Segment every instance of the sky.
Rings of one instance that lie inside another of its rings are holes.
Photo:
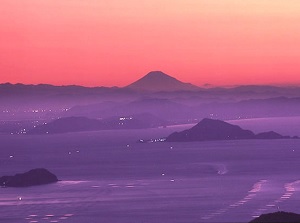
[[[32,84],[46,83],[57,85],[110,86],[125,86],[153,70],[160,70],[180,80],[201,86],[205,84],[220,85],[271,84],[277,85],[287,84],[300,85],[300,0],[294,0],[103,0],[1,0],[0,15],[0,83],[6,82]]]

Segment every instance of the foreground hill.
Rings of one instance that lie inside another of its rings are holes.
[[[300,221],[300,215],[298,214],[293,213],[289,212],[284,212],[280,211],[282,212],[268,213],[270,214],[264,214],[257,218],[256,218],[248,223],[299,223]]]
[[[226,122],[219,120],[209,119],[205,118],[192,128],[185,130],[181,132],[177,132],[173,133],[166,138],[166,141],[176,141],[180,142],[189,141],[203,141],[224,140],[228,140],[249,139],[276,139],[291,138],[288,136],[283,136],[273,131],[256,134],[249,130],[245,130],[238,126],[230,124]]]

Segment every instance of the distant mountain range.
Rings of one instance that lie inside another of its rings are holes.
[[[185,130],[181,132],[177,132],[173,133],[166,138],[166,141],[173,142],[205,141],[228,140],[251,139],[277,139],[292,138],[289,136],[283,136],[273,131],[256,134],[249,130],[245,130],[238,126],[230,124],[226,122],[219,120],[209,119],[205,118],[192,128]],[[293,138],[298,138],[297,136]]]
[[[19,84],[12,84],[8,83],[0,84],[0,100],[2,100],[6,97],[24,97],[29,96],[38,98],[43,97],[47,97],[50,99],[57,97],[61,97],[65,99],[72,96],[76,98],[97,96],[98,99],[108,96],[110,98],[115,98],[114,96],[119,97],[123,95],[129,96],[144,95],[162,95],[165,97],[171,96],[179,92],[180,94],[193,96],[198,95],[202,97],[210,96],[211,97],[221,97],[225,95],[232,97],[233,96],[238,97],[242,96],[245,98],[261,98],[260,95],[267,97],[277,97],[281,96],[292,97],[300,96],[300,87],[282,87],[258,85],[248,85],[232,87],[224,87],[202,88],[189,83],[182,82],[173,77],[166,74],[160,71],[152,71],[147,74],[138,80],[124,87],[86,87],[73,85],[65,86],[57,86],[46,84],[31,85]]]
[[[289,116],[298,116],[300,113],[300,87],[251,86],[240,86],[229,88],[218,87],[212,88],[203,88],[190,84],[182,82],[160,71],[153,71],[131,84],[123,88],[115,87],[110,88],[104,87],[95,87],[91,88],[78,86],[58,86],[48,85],[0,84],[0,120],[5,121],[34,120],[45,120],[49,121],[61,117],[84,117],[94,119],[105,119],[113,116],[118,117],[147,113],[173,124],[180,123],[194,123],[206,117],[216,118],[224,120],[246,118]],[[5,125],[6,129],[11,127]]]
[[[149,113],[168,121],[175,123],[187,123],[196,122],[201,119],[207,117],[215,118],[224,120],[266,117],[283,117],[298,116],[300,113],[300,98],[295,98],[277,97],[279,98],[257,99],[246,100],[235,102],[219,102],[201,103],[201,99],[196,105],[193,104],[194,100],[188,98],[179,102],[173,99],[149,98],[143,98],[128,102],[106,102],[83,106],[77,106],[70,109],[63,114],[63,116],[84,116],[92,118],[105,118],[113,115],[115,116],[130,115],[140,113]]]

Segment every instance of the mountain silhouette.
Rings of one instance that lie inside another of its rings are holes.
[[[152,71],[140,79],[131,84],[125,87],[127,88],[138,91],[148,91],[152,92],[163,91],[195,91],[200,89],[200,88],[196,86],[189,83],[185,83],[180,81],[175,78],[168,75],[160,71]]]
[[[258,217],[253,220],[249,222],[251,223],[270,223],[274,222],[281,223],[293,223],[300,222],[300,214],[293,213],[291,212],[285,212],[282,211],[278,212],[270,213],[266,214],[262,214],[260,217]]]
[[[176,142],[201,141],[229,140],[248,139],[277,139],[292,138],[288,136],[283,136],[273,131],[256,134],[249,130],[245,130],[240,127],[236,125],[233,125],[223,121],[205,118],[192,128],[185,130],[181,132],[175,132],[170,135],[166,138],[166,141]],[[293,137],[296,138],[298,137]]]

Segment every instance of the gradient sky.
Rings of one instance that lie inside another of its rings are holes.
[[[256,84],[300,84],[300,0],[294,0],[1,0],[0,13],[0,82],[23,83],[48,83],[58,85],[75,84],[89,86],[124,86],[153,70],[161,70],[185,82],[191,82],[197,85],[208,83],[215,85]]]

